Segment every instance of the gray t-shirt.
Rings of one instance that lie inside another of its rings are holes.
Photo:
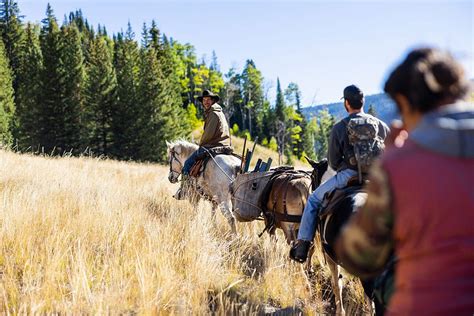
[[[330,167],[338,172],[342,170],[350,168],[351,169],[357,170],[356,167],[352,167],[349,162],[349,157],[353,155],[354,150],[352,145],[350,145],[346,127],[349,120],[355,117],[373,117],[379,122],[379,129],[378,134],[384,141],[390,131],[389,127],[384,122],[366,113],[360,112],[351,114],[334,125],[330,133],[328,155],[328,160]]]

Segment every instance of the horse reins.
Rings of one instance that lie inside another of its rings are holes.
[[[170,169],[170,173],[174,173],[178,175],[175,177],[179,177],[181,175],[181,171],[180,172],[172,170],[172,165],[173,159],[177,161],[181,167],[181,169],[182,171],[183,166],[180,160],[176,157],[176,153],[175,151],[171,149],[170,152],[170,159],[169,163]]]

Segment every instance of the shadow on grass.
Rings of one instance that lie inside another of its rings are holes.
[[[282,316],[291,315],[303,315],[304,313],[303,309],[299,306],[287,307],[283,308],[272,302],[256,302],[244,297],[236,290],[231,288],[231,289],[216,293],[212,291],[208,293],[209,310],[211,315],[278,315]]]

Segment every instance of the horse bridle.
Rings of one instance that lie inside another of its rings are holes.
[[[173,159],[177,161],[181,167],[180,170],[182,171],[183,165],[180,160],[176,157],[176,152],[174,150],[170,150],[170,162],[169,160],[170,173],[174,174],[178,174],[176,176],[176,178],[180,176],[181,175],[181,171],[179,173],[178,171],[174,171],[172,168]]]

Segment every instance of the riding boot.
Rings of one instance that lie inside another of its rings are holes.
[[[307,259],[309,251],[312,245],[312,241],[302,240],[298,239],[292,247],[291,247],[289,255],[291,259],[300,263],[304,263]]]

